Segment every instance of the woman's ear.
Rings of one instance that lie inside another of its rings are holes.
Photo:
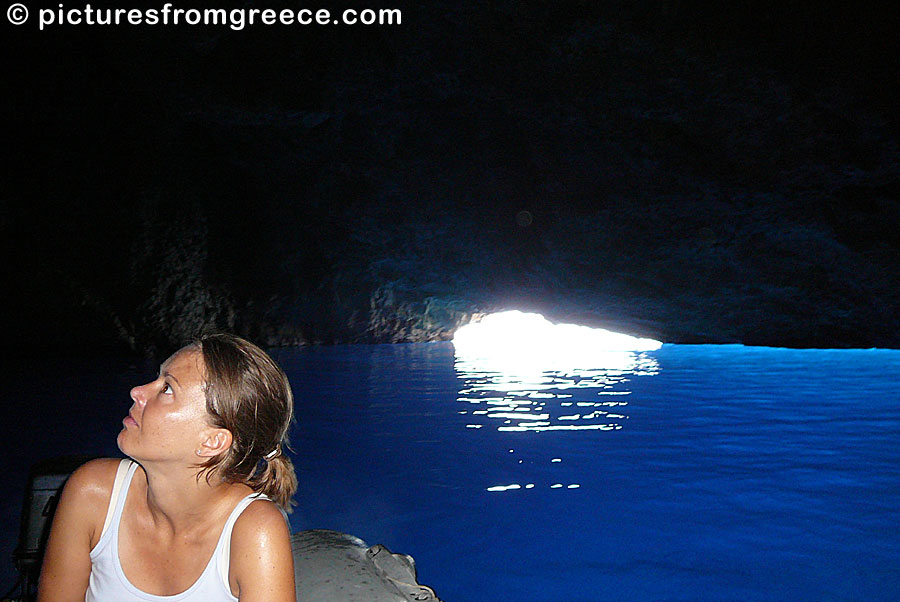
[[[233,440],[232,434],[228,429],[222,428],[209,428],[203,435],[199,449],[197,451],[197,455],[203,457],[214,457],[226,452],[231,447]]]

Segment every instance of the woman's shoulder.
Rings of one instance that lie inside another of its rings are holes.
[[[98,458],[87,462],[74,471],[67,481],[65,487],[66,497],[78,499],[79,503],[87,504],[93,508],[101,509],[105,512],[113,489],[117,471],[123,460],[113,458]]]
[[[243,509],[234,524],[231,540],[232,549],[241,552],[250,552],[262,546],[270,545],[273,539],[290,539],[290,530],[285,516],[281,509],[273,502],[265,498],[252,501]]]
[[[231,541],[230,561],[232,586],[241,592],[240,599],[247,593],[247,598],[270,600],[294,600],[296,595],[294,587],[293,564],[289,528],[283,512],[275,503],[267,499],[260,499],[252,502],[241,513],[234,526]]]
[[[238,540],[262,532],[279,532],[283,529],[288,532],[287,522],[283,511],[272,501],[264,497],[259,499],[252,500],[241,512],[234,524],[234,539]]]
[[[118,458],[95,458],[83,464],[73,472],[69,479],[81,485],[94,484],[98,486],[107,486],[111,491],[116,473],[123,460]],[[123,462],[133,462],[128,459]]]
[[[72,533],[79,532],[89,534],[90,545],[88,549],[92,548],[96,543],[108,509],[118,467],[121,461],[116,459],[101,458],[87,462],[73,472],[65,484],[54,519],[54,523],[63,522]]]

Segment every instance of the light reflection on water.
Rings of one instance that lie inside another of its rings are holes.
[[[652,377],[659,373],[659,363],[651,354],[640,352],[609,352],[592,355],[588,361],[576,362],[569,361],[540,369],[498,362],[496,356],[487,358],[462,355],[457,351],[454,364],[460,388],[456,401],[463,405],[457,414],[465,416],[467,429],[495,428],[497,432],[542,433],[553,431],[615,431],[623,429],[628,419],[628,397],[633,393],[631,385],[634,379]],[[490,484],[484,490],[494,493],[535,489],[537,477],[524,467],[521,476],[525,484],[515,483]],[[575,482],[550,482],[549,489],[579,489],[582,484]],[[562,458],[553,458],[550,463],[561,463]]]
[[[609,352],[593,358],[599,363],[582,366],[568,365],[536,370],[522,370],[513,365],[505,366],[494,361],[462,356],[456,356],[455,367],[460,384],[457,402],[468,406],[457,412],[468,417],[465,428],[478,429],[488,426],[500,431],[520,432],[573,431],[581,430],[606,431],[622,429],[627,418],[628,397],[632,392],[629,385],[633,379],[659,374],[659,363],[651,354],[632,352]]]

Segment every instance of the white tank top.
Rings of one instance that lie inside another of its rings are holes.
[[[128,581],[119,562],[118,545],[119,524],[130,484],[138,464],[125,458],[119,465],[101,537],[90,553],[92,564],[88,587],[85,597],[85,602],[237,602],[237,598],[232,595],[229,583],[229,567],[231,535],[236,520],[247,506],[258,499],[270,499],[262,494],[251,494],[241,500],[228,517],[211,558],[199,578],[185,591],[175,595],[167,596],[154,595],[142,591]]]

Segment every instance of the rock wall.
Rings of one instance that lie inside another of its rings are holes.
[[[788,346],[900,346],[900,171],[893,71],[900,61],[883,15],[761,2],[759,10],[721,12],[686,2],[610,3],[502,3],[467,7],[438,2],[431,6],[404,5],[404,26],[350,31],[269,29],[69,30],[38,38],[15,32],[10,42],[31,62],[13,66],[11,112],[24,127],[11,139],[12,159],[2,224],[15,287],[12,331],[22,347],[43,350],[128,349],[140,353],[170,348],[204,327],[227,328],[271,345],[439,340],[478,314],[508,308],[539,310],[555,320],[597,325],[674,342],[732,342]]]

